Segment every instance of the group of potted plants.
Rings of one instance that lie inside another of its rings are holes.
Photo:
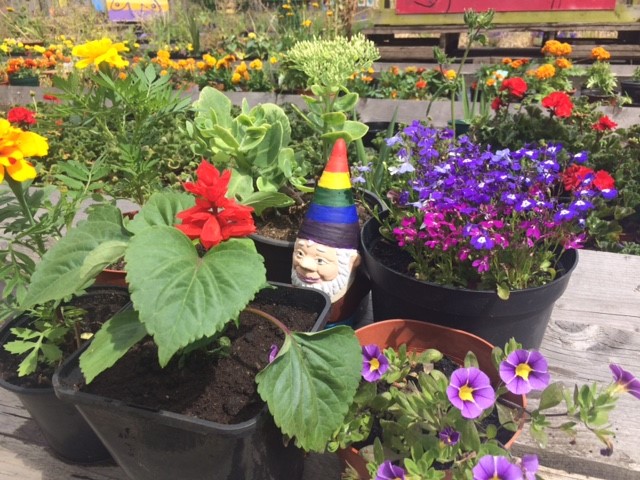
[[[122,46],[98,40],[77,48],[78,68],[89,67],[90,88],[82,96],[78,79],[61,80],[60,113],[72,108],[79,125],[102,131],[120,155],[119,188],[111,190],[136,201],[140,209],[129,217],[104,198],[78,224],[71,223],[83,201],[102,192],[114,171],[101,159],[90,166],[73,162],[57,176],[66,186],[59,201],[48,200],[55,187],[28,189],[37,172],[29,158],[47,155],[47,140],[29,129],[35,119],[30,109],[13,110],[0,123],[0,176],[9,186],[2,209],[7,249],[2,251],[5,316],[27,312],[27,325],[6,325],[4,351],[23,358],[17,377],[36,371],[36,378],[51,377],[56,394],[89,432],[107,448],[99,455],[60,455],[87,462],[110,454],[131,478],[201,478],[213,471],[228,478],[278,479],[302,477],[303,451],[341,451],[356,478],[534,478],[536,458],[511,459],[507,447],[527,419],[544,444],[545,411],[565,402],[564,429],[573,434],[576,423],[584,423],[609,449],[608,415],[619,393],[627,391],[640,399],[640,381],[617,365],[612,365],[613,381],[608,387],[580,386],[572,393],[551,382],[546,361],[537,351],[552,305],[566,286],[586,234],[586,216],[616,196],[616,182],[605,170],[592,168],[586,152],[569,150],[559,143],[498,149],[482,146],[469,136],[415,122],[385,140],[386,163],[361,164],[358,172],[379,197],[362,232],[362,250],[373,287],[374,319],[411,318],[421,321],[378,321],[358,331],[344,325],[323,330],[328,317],[328,297],[316,290],[269,282],[269,267],[250,236],[256,233],[255,216],[293,203],[312,187],[320,165],[302,162],[290,145],[290,124],[279,105],[264,104],[232,114],[229,100],[217,90],[204,89],[184,125],[195,153],[205,156],[182,191],[157,185],[151,172],[164,160],[141,155],[155,122],[187,108],[150,69],[137,68],[117,87]],[[366,70],[376,54],[357,37],[350,45],[367,53],[330,64],[333,46],[301,43],[292,61],[310,80],[305,112],[300,110],[325,158],[337,138],[351,143],[353,154],[362,160],[364,125],[352,116],[359,95],[344,86],[356,61]],[[103,269],[123,258],[126,272],[125,302],[111,302],[114,312],[85,329],[88,308],[76,305]],[[158,104],[148,99],[138,118],[124,107],[143,88],[157,93]],[[377,270],[396,275],[390,285],[412,296],[394,303],[389,284],[382,284]],[[533,390],[543,391],[539,408],[528,412],[524,395]],[[500,92],[506,104],[523,90],[508,82]],[[474,312],[436,313],[443,307],[473,305]],[[429,299],[429,315],[418,319],[425,306],[410,307],[414,298]],[[539,309],[542,326],[531,328],[530,305]],[[110,125],[133,120],[135,131],[114,130]],[[547,102],[550,110],[560,117],[562,104]],[[479,294],[480,300],[459,300],[457,294]],[[66,445],[88,445],[87,439],[64,441]]]

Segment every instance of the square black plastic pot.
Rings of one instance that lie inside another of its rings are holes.
[[[253,418],[240,424],[226,425],[166,411],[149,409],[96,395],[78,391],[77,386],[85,383],[78,363],[81,351],[68,359],[54,377],[54,388],[59,398],[74,404],[104,443],[116,461],[129,477],[136,480],[201,480],[208,479],[231,480],[264,480],[301,479],[303,471],[303,453],[292,442],[285,446],[282,435],[265,406],[260,413]],[[258,296],[282,304],[298,306],[317,312],[317,320],[311,331],[318,331],[324,328],[330,308],[330,298],[321,292],[274,283],[278,289],[261,291]]]
[[[75,463],[86,464],[103,462],[111,458],[109,452],[74,406],[57,398],[52,387],[44,388],[26,387],[17,385],[0,379],[0,386],[16,395],[30,415],[39,427],[53,453],[65,460]],[[11,338],[10,330],[15,327],[24,327],[32,323],[32,318],[26,315],[21,315],[6,323],[0,332],[0,349]],[[96,287],[88,290],[85,296],[89,296],[102,292],[115,290],[126,296],[124,303],[128,302],[129,295],[127,289],[115,287]]]

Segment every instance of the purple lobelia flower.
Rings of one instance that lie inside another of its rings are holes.
[[[380,350],[378,346],[371,344],[373,345],[362,346],[363,360],[362,377],[368,382],[374,382],[380,379],[382,375],[386,372],[389,367],[389,363],[387,358]]]
[[[472,470],[474,480],[523,480],[523,475],[521,469],[509,462],[507,458],[503,456],[497,456],[485,455]]]
[[[527,480],[536,480],[536,473],[539,467],[538,457],[534,453],[529,455],[524,455],[522,458],[522,465],[521,463],[524,479]]]
[[[447,389],[447,395],[452,404],[461,411],[462,416],[469,419],[473,419],[479,417],[484,410],[492,406],[495,401],[495,393],[490,384],[489,377],[483,372],[477,368],[472,367],[470,368],[460,368],[453,372],[451,376],[450,383]]]
[[[272,363],[275,359],[277,356],[279,352],[279,348],[277,345],[273,344],[272,344],[270,348],[269,356],[268,357],[269,363]]]
[[[513,352],[500,364],[499,373],[501,378],[505,383],[508,390],[513,393],[518,394],[526,394],[533,390],[543,390],[549,383],[550,379],[547,362],[543,355],[536,351],[529,351],[520,349]]]
[[[625,370],[617,364],[610,364],[610,370],[612,371],[614,379],[616,383],[616,390],[621,391],[628,392],[635,397],[640,399],[640,381],[629,372]]]
[[[451,427],[446,427],[441,431],[439,433],[439,438],[442,443],[447,446],[454,446],[459,442],[460,438],[460,433],[455,430]]]
[[[376,474],[375,480],[405,480],[405,470],[398,466],[392,464],[391,461],[385,461],[380,465]]]

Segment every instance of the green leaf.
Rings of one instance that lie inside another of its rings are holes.
[[[164,366],[178,350],[203,337],[210,336],[223,329],[230,320],[235,318],[266,282],[266,274],[262,258],[256,251],[253,242],[248,239],[231,239],[212,248],[201,258],[188,237],[174,227],[155,225],[138,232],[131,240],[125,255],[127,266],[127,278],[132,299],[140,319],[157,344],[160,365]]]
[[[480,447],[480,439],[475,423],[472,421],[462,421],[460,427],[460,434],[461,432],[462,443],[467,450],[473,451],[477,451]]]
[[[498,284],[497,287],[497,294],[500,299],[505,300],[505,301],[509,299],[510,293],[509,287],[503,284]]]
[[[181,222],[175,217],[178,213],[191,207],[195,204],[195,200],[193,196],[184,192],[177,192],[163,191],[154,193],[135,216],[132,221],[128,223],[127,228],[129,231],[135,234],[151,226],[157,225],[172,226]]]
[[[81,355],[79,360],[81,369],[88,384],[92,382],[96,376],[113,365],[135,344],[146,336],[147,332],[143,324],[138,319],[136,310],[126,310],[117,314],[102,325],[100,329],[95,335],[89,346]]]
[[[322,119],[325,125],[335,130],[341,129],[345,123],[346,119],[346,114],[339,112],[329,112],[322,115]]]
[[[193,105],[197,112],[197,115],[213,118],[216,123],[226,128],[230,128],[232,123],[231,112],[232,102],[221,92],[214,88],[206,86],[201,91],[198,100]]]
[[[551,384],[545,388],[541,394],[540,401],[538,409],[540,411],[548,409],[556,406],[561,403],[564,397],[564,388],[561,382],[557,382]]]
[[[282,193],[277,192],[258,191],[260,192],[254,192],[249,195],[242,198],[240,203],[253,207],[256,215],[261,215],[264,210],[268,208],[280,208],[288,206],[294,203],[293,199]]]
[[[118,248],[111,248],[107,250],[100,250],[103,243],[112,242],[111,247],[128,242],[130,235],[122,226],[122,214],[115,206],[103,205],[93,209],[87,220],[80,223],[72,229],[46,252],[33,274],[29,288],[21,306],[23,309],[52,300],[57,300],[71,295],[89,286],[95,278],[95,273],[109,264],[117,260],[122,254]],[[111,252],[112,257],[108,257],[107,252]],[[93,255],[96,250],[100,251]]]
[[[337,111],[343,112],[348,111],[352,111],[356,106],[358,102],[359,98],[358,93],[351,92],[342,96],[338,97],[334,103],[333,108]]]
[[[362,362],[361,348],[353,330],[344,326],[340,326],[315,333],[292,333],[287,335],[277,358],[256,376],[259,394],[267,404],[275,422],[283,433],[291,437],[295,436],[300,447],[308,451],[322,452],[333,433],[342,423],[359,385]]]

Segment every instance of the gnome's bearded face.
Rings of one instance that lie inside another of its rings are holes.
[[[335,144],[328,162],[315,190],[314,198],[302,224],[295,244],[293,257],[292,280],[293,285],[319,289],[328,294],[333,302],[339,300],[345,293],[352,282],[360,259],[357,249],[360,231],[357,213],[351,189],[345,142],[340,138]]]

